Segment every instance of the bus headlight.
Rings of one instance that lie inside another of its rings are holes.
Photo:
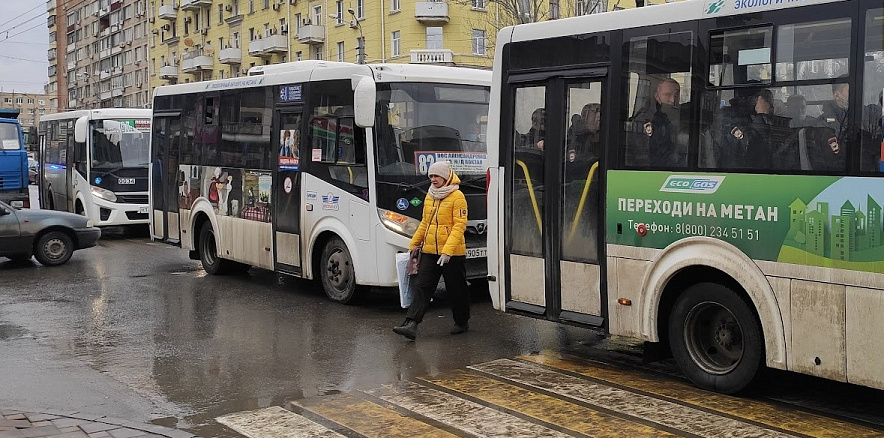
[[[91,186],[93,196],[97,197],[110,202],[116,202],[117,198],[115,194],[111,191],[99,187]]]
[[[378,214],[384,226],[390,230],[407,237],[411,238],[418,228],[420,224],[420,221],[410,217],[391,211],[379,208],[378,209]]]

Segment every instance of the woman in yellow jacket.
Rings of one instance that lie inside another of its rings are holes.
[[[439,161],[430,166],[428,173],[431,184],[424,202],[422,220],[410,243],[410,249],[422,248],[418,273],[410,281],[415,281],[414,296],[403,325],[393,328],[394,332],[412,340],[416,338],[417,328],[427,310],[440,277],[444,277],[446,290],[450,298],[455,325],[450,334],[460,334],[467,331],[470,314],[470,297],[465,272],[466,247],[464,234],[467,224],[467,205],[465,197],[459,189],[460,180],[451,168],[449,161]]]

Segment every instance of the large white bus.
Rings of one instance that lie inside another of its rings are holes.
[[[649,351],[671,353],[686,376],[701,387],[728,393],[744,390],[765,366],[884,389],[884,337],[884,267],[881,97],[884,86],[884,11],[880,0],[691,0],[683,2],[506,28],[498,34],[489,120],[490,197],[489,211],[489,284],[496,309],[595,327],[612,334],[645,341]]]
[[[41,208],[73,212],[87,216],[98,226],[148,224],[148,171],[151,109],[109,108],[107,109],[81,110],[42,116],[39,127],[39,182]]]
[[[396,286],[395,253],[407,250],[409,239],[418,226],[428,185],[426,170],[436,160],[449,160],[460,175],[469,206],[467,277],[484,280],[488,271],[485,256],[486,149],[485,138],[491,74],[482,70],[422,65],[363,65],[318,61],[297,62],[252,68],[245,77],[160,87],[155,90],[152,141],[151,224],[153,238],[181,246],[211,274],[240,271],[253,266],[321,281],[327,296],[335,302],[350,303],[361,286]]]

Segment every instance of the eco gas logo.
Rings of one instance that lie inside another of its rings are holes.
[[[725,178],[724,176],[700,176],[678,175],[669,175],[660,190],[664,192],[690,193],[699,194],[710,194],[715,193]]]
[[[711,15],[716,14],[722,10],[725,0],[717,0],[715,1],[711,1],[707,2],[706,9],[706,15]]]

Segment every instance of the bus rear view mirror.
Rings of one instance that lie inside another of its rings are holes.
[[[355,124],[360,127],[365,128],[374,126],[375,117],[376,85],[373,79],[369,77],[362,77],[357,84],[354,90],[354,108]]]
[[[76,143],[85,143],[87,138],[88,128],[89,124],[86,115],[77,119],[75,123],[74,130],[74,139]]]

